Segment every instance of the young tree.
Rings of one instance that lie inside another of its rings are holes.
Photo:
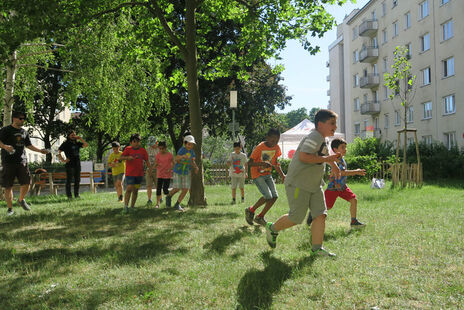
[[[403,142],[403,155],[402,178],[402,186],[406,186],[407,140],[407,119],[408,113],[415,95],[415,83],[416,76],[411,73],[411,66],[408,60],[408,48],[401,46],[397,46],[394,53],[394,62],[391,73],[385,73],[384,77],[386,86],[392,91],[389,97],[396,111],[403,108],[403,114],[402,118],[404,127],[403,132],[404,137]]]

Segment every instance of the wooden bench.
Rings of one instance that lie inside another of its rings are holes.
[[[67,179],[66,172],[54,172],[52,173],[42,173],[38,175],[33,183],[31,191],[31,195],[39,195],[42,188],[48,187],[51,194],[57,195],[59,187],[64,187]],[[94,179],[97,178],[102,178],[102,173],[98,171],[96,172],[81,172],[80,175],[81,180],[84,178],[89,178],[90,182],[87,184],[80,184],[84,186],[89,186],[91,192],[96,193],[98,185],[104,185],[104,182],[95,182]]]

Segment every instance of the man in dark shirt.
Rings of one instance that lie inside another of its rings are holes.
[[[33,151],[48,154],[47,150],[38,148],[32,145],[30,139],[29,135],[26,130],[22,128],[26,117],[25,113],[15,111],[12,114],[12,124],[4,127],[0,131],[0,139],[1,157],[3,166],[2,185],[5,189],[5,198],[8,209],[7,214],[11,215],[14,213],[12,208],[13,192],[13,186],[15,178],[17,177],[20,185],[20,191],[18,203],[24,210],[29,211],[30,207],[27,203],[24,198],[28,192],[31,178],[29,170],[27,166],[27,159],[25,151],[25,147]]]
[[[75,131],[71,129],[67,136],[67,140],[61,144],[59,148],[59,152],[58,157],[60,161],[65,163],[67,177],[65,186],[66,190],[66,194],[69,199],[72,199],[71,188],[71,184],[74,179],[74,197],[79,199],[79,188],[81,167],[80,160],[80,148],[84,148],[88,146],[87,142],[85,142],[83,138],[79,136],[77,136]],[[62,156],[61,152],[64,152],[66,156],[66,160]]]

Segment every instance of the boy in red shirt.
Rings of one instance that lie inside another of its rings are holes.
[[[152,168],[148,159],[148,154],[146,150],[140,146],[141,136],[137,133],[131,135],[130,140],[130,146],[126,147],[121,155],[120,160],[126,160],[126,168],[125,175],[127,188],[126,189],[124,200],[124,213],[128,213],[129,209],[128,206],[131,199],[131,210],[134,210],[135,202],[136,202],[139,188],[144,176],[143,162],[145,162],[150,172]]]
[[[249,225],[253,225],[253,221],[258,224],[265,226],[266,222],[264,218],[265,215],[275,202],[278,197],[274,181],[271,175],[272,168],[274,167],[284,182],[285,178],[277,159],[281,154],[281,150],[278,144],[280,137],[280,132],[276,129],[270,129],[267,134],[264,142],[261,142],[253,151],[248,162],[248,166],[251,167],[251,177],[258,188],[262,196],[253,206],[245,209],[245,219]],[[265,203],[265,206],[260,214],[255,217],[255,211]]]

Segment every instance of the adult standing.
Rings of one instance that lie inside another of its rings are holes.
[[[30,139],[29,135],[26,130],[22,128],[26,117],[25,113],[16,111],[12,113],[12,124],[8,126],[4,127],[0,130],[0,139],[1,157],[3,165],[3,173],[2,184],[5,188],[5,198],[8,209],[7,214],[10,215],[14,214],[12,207],[13,193],[13,184],[16,177],[20,185],[20,191],[18,203],[24,210],[29,211],[30,207],[24,199],[29,189],[31,177],[27,164],[27,159],[25,151],[25,147],[33,151],[48,154],[47,150],[38,148],[32,145]]]
[[[65,163],[66,173],[66,194],[69,199],[72,199],[71,188],[71,184],[74,179],[74,197],[79,199],[79,194],[80,174],[81,170],[80,157],[80,149],[88,146],[87,142],[85,142],[83,138],[79,136],[77,136],[75,131],[72,130],[68,132],[66,141],[61,144],[59,148],[59,152],[58,157],[60,161]],[[66,160],[62,156],[62,152],[64,152],[66,156]]]

